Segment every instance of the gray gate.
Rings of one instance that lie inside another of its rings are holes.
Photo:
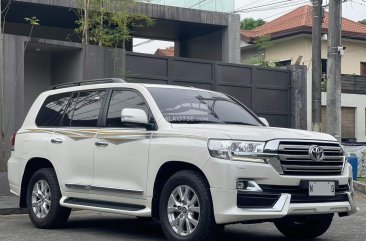
[[[149,55],[127,52],[126,63],[127,74],[130,82],[139,82],[191,86],[204,89],[219,91],[230,95],[241,101],[254,112],[259,116],[267,118],[271,126],[286,127],[291,127],[291,100],[290,95],[291,71],[279,69],[258,67],[235,64],[230,64],[212,61],[202,60],[197,60],[174,57],[174,58]]]

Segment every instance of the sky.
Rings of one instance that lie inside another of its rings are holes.
[[[240,13],[241,19],[252,17],[256,19],[261,18],[266,21],[270,21],[279,17],[299,7],[310,3],[310,1],[304,0],[276,0],[278,1],[270,0],[235,0],[235,9],[243,9],[244,11]],[[348,18],[355,21],[366,19],[366,0],[348,0],[342,4],[342,13],[343,17]],[[147,53],[153,54],[159,48],[164,48],[174,46],[174,42],[158,41],[152,41],[134,48],[134,51],[138,52]],[[146,41],[146,39],[134,39],[134,45],[139,44]],[[329,2],[329,0],[323,0],[323,5],[327,5]],[[273,4],[281,5],[275,7]]]

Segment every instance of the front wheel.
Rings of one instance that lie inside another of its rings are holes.
[[[32,177],[29,183],[27,194],[27,205],[29,216],[32,222],[36,227],[41,228],[55,228],[63,226],[66,222],[70,214],[71,209],[60,206],[61,193],[55,171],[51,168],[45,168],[37,171]]]
[[[332,222],[334,214],[324,214],[320,215],[314,215],[295,217],[287,218],[283,220],[275,222],[275,225],[279,231],[287,237],[299,239],[304,238],[315,238],[325,233],[329,228]]]
[[[204,177],[196,172],[186,170],[188,171],[181,171],[175,174],[168,180],[163,189],[161,196],[159,205],[160,217],[162,228],[168,240],[173,241],[202,241],[215,240],[219,231],[223,230],[223,226],[215,224],[213,208],[209,186]]]

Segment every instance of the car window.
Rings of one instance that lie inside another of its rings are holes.
[[[98,122],[100,112],[103,101],[106,95],[106,91],[85,91],[78,94],[74,94],[62,122],[62,126],[87,127],[96,127]]]
[[[171,123],[187,123],[191,124],[204,123],[228,124],[251,125],[261,125],[257,118],[240,103],[224,94],[196,89],[165,88],[153,87],[148,88],[148,89],[158,106],[165,119]]]
[[[148,108],[144,100],[137,92],[128,90],[113,90],[111,95],[111,99],[109,104],[106,122],[106,127],[137,127],[136,125],[124,123],[121,122],[121,113],[124,108],[134,108],[143,110],[148,116],[149,114]]]
[[[59,126],[61,120],[69,101],[71,94],[72,93],[64,93],[60,94],[54,95],[47,97],[38,114],[36,118],[36,126],[49,127]]]
[[[72,94],[69,104],[67,108],[63,117],[63,119],[61,123],[61,126],[70,126],[72,117],[76,103],[78,99],[79,93],[77,92]]]

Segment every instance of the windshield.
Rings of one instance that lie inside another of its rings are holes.
[[[187,123],[191,124],[200,123],[235,124],[242,125],[254,125],[256,126],[261,125],[255,116],[254,116],[244,107],[233,99],[223,94],[201,90],[189,89],[167,88],[151,87],[148,89],[166,120],[171,123]]]

